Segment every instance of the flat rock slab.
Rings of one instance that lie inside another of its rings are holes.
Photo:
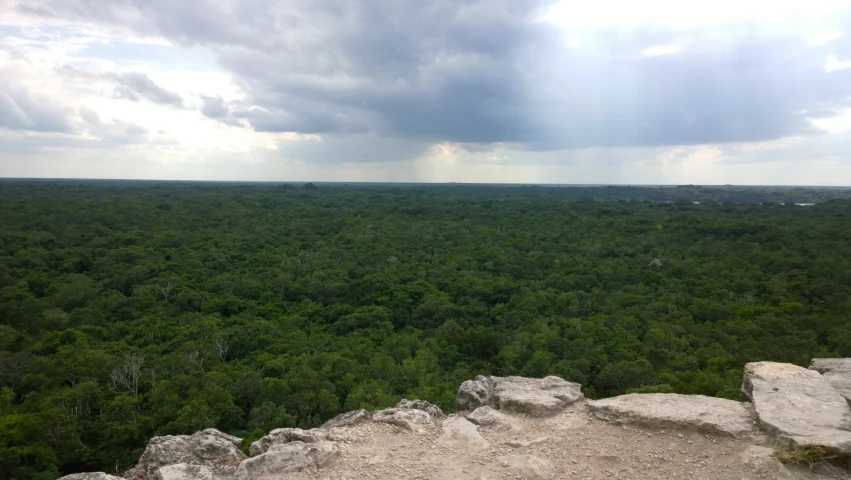
[[[215,474],[213,470],[208,467],[200,465],[178,464],[159,468],[153,480],[215,480]]]
[[[444,420],[442,424],[443,432],[440,438],[440,443],[444,445],[459,448],[466,448],[478,450],[482,450],[489,447],[490,443],[481,436],[475,425],[463,417],[459,416],[451,416]]]
[[[348,427],[372,420],[372,413],[364,409],[360,409],[341,414],[329,420],[322,425],[321,429],[339,428]]]
[[[86,473],[78,473],[65,476],[59,478],[58,480],[125,480],[122,478],[107,474],[103,472],[88,472]]]
[[[496,408],[503,411],[524,414],[534,417],[545,417],[554,415],[563,410],[566,406],[584,398],[580,384],[567,381],[559,377],[549,376],[542,379],[511,376],[509,377],[491,377],[494,382],[493,396],[495,397]]]
[[[467,419],[471,422],[484,428],[491,429],[497,431],[513,431],[518,432],[524,429],[523,424],[521,421],[487,406],[482,406],[467,415]]]
[[[266,452],[275,445],[281,445],[293,442],[314,443],[322,441],[331,441],[338,438],[328,431],[321,429],[315,429],[305,430],[298,428],[282,428],[273,430],[268,434],[254,442],[250,445],[249,452],[252,457],[260,455]]]
[[[423,427],[428,426],[433,426],[436,420],[428,413],[422,410],[416,409],[394,408],[390,408],[375,412],[372,418],[374,422],[385,423],[397,426],[411,431],[420,434],[426,431]]]
[[[629,394],[611,398],[588,402],[589,409],[597,418],[618,423],[627,423],[656,428],[683,428],[708,433],[730,436],[737,436],[750,432],[753,428],[753,419],[741,403],[735,401],[699,395],[657,394]]]
[[[829,452],[841,455],[851,455],[851,408],[843,396],[818,372],[790,364],[770,362],[757,362],[745,364],[742,391],[752,400],[759,422],[768,432],[797,446],[811,444],[822,446]]]
[[[287,474],[301,471],[311,468],[320,468],[328,466],[342,456],[338,446],[334,442],[324,441],[309,443],[295,441],[289,443],[272,445],[268,451],[241,462],[233,476],[234,480],[276,480],[287,478]]]
[[[820,358],[818,359],[813,359],[809,368],[819,372],[845,399],[851,406],[851,358]]]
[[[774,449],[762,446],[750,445],[745,451],[740,454],[740,459],[744,466],[754,473],[762,478],[776,479],[791,478],[791,474],[786,468],[774,455]]]
[[[442,420],[446,418],[446,416],[439,407],[424,400],[411,400],[403,399],[394,407],[397,409],[411,409],[424,411],[430,415],[434,421]]]

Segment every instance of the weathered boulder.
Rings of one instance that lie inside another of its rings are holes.
[[[500,412],[488,406],[483,406],[466,415],[466,418],[471,422],[482,427],[499,431],[522,431],[524,428],[522,422],[510,416]]]
[[[847,402],[851,405],[851,358],[819,358],[812,360],[809,369],[817,371],[845,398]]]
[[[701,432],[732,436],[737,436],[751,431],[753,427],[753,420],[748,412],[740,402],[730,400],[699,395],[657,394],[629,394],[611,398],[588,402],[589,409],[597,418],[621,424],[626,423],[656,428],[683,428],[696,430]]]
[[[740,460],[750,471],[762,478],[770,479],[792,478],[791,474],[781,462],[775,457],[773,449],[766,447],[751,445],[745,451],[740,454]]]
[[[165,436],[155,437],[150,440],[143,454],[134,468],[125,473],[124,477],[133,480],[145,480],[154,479],[160,467],[179,464],[196,465],[206,466],[212,469],[231,470],[247,457],[240,451],[238,447],[242,440],[214,429],[207,429],[191,435]]]
[[[242,445],[243,439],[220,431],[214,428],[209,428],[196,433],[195,435],[215,436],[226,441],[231,443],[238,448]]]
[[[422,410],[416,409],[390,408],[374,412],[372,417],[373,421],[397,426],[411,431],[415,433],[425,433],[425,427],[434,426],[436,420],[428,413]]]
[[[488,406],[501,410],[537,417],[554,416],[566,406],[584,398],[580,384],[566,381],[558,377],[550,376],[543,378],[478,376],[473,380],[464,381],[458,391],[456,402],[459,411],[471,411],[483,406]]]
[[[451,416],[442,422],[443,432],[439,440],[442,445],[458,448],[467,448],[480,450],[488,448],[490,444],[487,440],[482,437],[475,425],[463,417],[459,416]]]
[[[103,472],[89,472],[85,473],[80,473],[72,474],[65,476],[59,478],[58,480],[125,480],[122,478],[107,474]]]
[[[494,406],[493,401],[493,396],[494,384],[492,377],[479,375],[473,380],[468,380],[462,383],[457,393],[456,404],[458,411],[472,411],[482,406]]]
[[[329,420],[323,424],[321,428],[325,429],[347,427],[368,421],[372,419],[372,413],[364,409],[360,409],[341,414]]]
[[[213,471],[208,467],[201,465],[191,465],[183,463],[179,464],[160,467],[155,476],[155,480],[212,480],[216,477]]]
[[[559,377],[549,376],[541,379],[512,376],[508,377],[492,377],[495,383],[493,394],[495,398],[497,408],[504,411],[524,414],[535,417],[543,417],[555,415],[568,405],[584,398],[580,384],[567,381]]]
[[[771,362],[757,362],[745,364],[742,391],[751,399],[760,424],[769,432],[795,446],[810,444],[821,446],[828,452],[841,455],[851,455],[851,407],[832,385],[815,370],[809,370],[795,365]]]
[[[510,470],[515,474],[527,479],[534,480],[547,480],[552,478],[555,474],[555,467],[553,463],[548,460],[532,455],[507,455],[496,458],[499,463]]]
[[[446,416],[439,407],[424,400],[411,400],[403,399],[394,407],[398,409],[411,409],[424,411],[430,415],[436,421],[445,419]]]
[[[267,435],[252,443],[249,449],[250,456],[254,457],[264,453],[274,446],[286,444],[293,442],[314,443],[322,441],[333,441],[339,439],[335,435],[328,431],[321,429],[315,429],[305,430],[298,428],[283,428],[273,430]]]
[[[299,441],[295,441],[285,444],[274,444],[268,451],[245,460],[239,465],[233,476],[234,480],[279,480],[285,474],[297,472],[310,468],[321,468],[329,465],[339,458],[341,453],[336,443],[327,441],[321,441],[313,443],[306,443]]]

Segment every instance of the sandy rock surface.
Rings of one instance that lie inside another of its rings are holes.
[[[823,359],[812,359],[809,369],[817,371],[851,404],[851,358],[837,358]]]
[[[769,362],[756,362],[745,365],[742,391],[751,399],[760,424],[767,432],[795,445],[814,444],[822,446],[831,452],[841,455],[851,455],[851,407],[830,383],[816,371],[789,364]]]
[[[475,425],[462,416],[451,416],[443,421],[442,426],[443,432],[440,438],[441,445],[448,447],[457,447],[463,449],[485,449],[490,447],[490,443],[482,437]]]
[[[488,406],[483,406],[478,408],[474,411],[466,414],[466,418],[471,422],[481,427],[502,431],[514,431],[518,432],[524,429],[523,423],[511,416],[503,413]]]
[[[847,471],[780,465],[777,476],[769,477],[757,471],[760,466],[746,465],[741,455],[752,445],[761,446],[773,452],[772,440],[767,436],[749,432],[737,438],[681,429],[663,429],[629,425],[617,425],[597,418],[580,402],[554,416],[543,418],[512,414],[510,418],[525,425],[523,433],[478,426],[479,433],[491,446],[486,449],[443,444],[443,426],[424,426],[424,433],[417,434],[404,428],[378,423],[361,423],[350,428],[350,433],[361,440],[340,445],[341,458],[328,467],[297,472],[288,477],[294,480],[322,479],[335,480],[373,479],[402,480],[510,480],[526,478],[499,459],[511,456],[533,456],[552,464],[555,474],[549,479],[578,480],[645,480],[649,479],[726,480],[763,480],[768,478],[806,480],[851,479]]]
[[[846,456],[851,449],[851,407],[821,372],[845,372],[843,362],[815,362],[811,370],[788,364],[761,362],[746,365],[742,390],[753,400],[753,404],[707,397],[666,394],[636,394],[595,401],[585,401],[578,385],[558,378],[478,377],[460,387],[457,402],[467,408],[447,417],[430,402],[401,400],[395,407],[374,412],[354,411],[331,419],[321,428],[306,430],[290,428],[277,429],[252,444],[249,459],[237,449],[242,440],[210,428],[193,435],[154,437],[136,467],[124,475],[129,480],[185,480],[370,479],[415,480],[577,479],[586,480],[621,479],[755,480],[762,479],[851,480]],[[808,443],[824,446],[835,464],[819,461],[810,466],[784,465],[777,458],[778,445],[788,447]],[[116,480],[105,472],[70,475],[62,480]]]
[[[629,394],[611,398],[588,402],[589,409],[599,418],[618,423],[627,423],[659,428],[686,428],[714,434],[733,436],[742,435],[754,429],[754,420],[741,402],[699,395],[657,394]]]

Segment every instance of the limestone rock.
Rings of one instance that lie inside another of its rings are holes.
[[[371,420],[372,416],[372,413],[364,409],[360,409],[341,414],[329,420],[323,424],[321,428],[325,429],[347,427]]]
[[[513,431],[518,432],[523,430],[523,423],[517,420],[488,406],[483,406],[476,409],[465,417],[471,422],[482,427],[499,431]]]
[[[495,383],[494,388],[494,395],[498,409],[508,412],[525,414],[535,417],[543,417],[555,415],[568,405],[584,398],[580,384],[567,381],[559,377],[549,376],[541,379],[510,376],[511,377],[492,377]]]
[[[481,450],[489,447],[490,443],[481,436],[475,425],[463,417],[459,416],[451,416],[443,421],[443,433],[440,439],[440,443],[447,446],[454,447],[469,448]]]
[[[657,394],[629,394],[611,398],[588,402],[589,409],[597,418],[618,423],[626,423],[658,428],[686,428],[703,432],[731,436],[736,436],[752,431],[753,420],[741,402],[699,395]]]
[[[821,446],[828,452],[841,455],[851,455],[851,407],[829,382],[816,371],[789,364],[770,362],[758,362],[745,364],[742,392],[751,399],[760,423],[768,432],[797,446],[810,443]]]
[[[321,441],[313,443],[305,443],[298,440],[284,444],[274,444],[266,452],[243,461],[238,467],[233,475],[234,480],[276,480],[284,478],[284,474],[297,472],[310,468],[321,468],[329,465],[342,455],[336,443],[327,441]]]
[[[548,443],[552,443],[556,440],[552,437],[547,435],[540,437],[527,441],[517,441],[519,440],[508,441],[504,443],[505,445],[516,448],[525,448]]]
[[[532,455],[509,455],[498,457],[499,463],[506,467],[514,473],[530,480],[547,480],[552,478],[555,474],[555,467],[553,463],[548,460]]]
[[[206,466],[212,469],[232,469],[247,457],[237,448],[242,440],[214,429],[209,429],[190,435],[166,436],[155,437],[150,440],[136,467],[125,473],[125,478],[133,480],[147,480],[155,478],[159,468],[170,465],[182,464]]]
[[[367,462],[367,465],[371,466],[382,465],[388,462],[389,459],[387,455],[383,453],[380,453],[370,458]]]
[[[200,465],[191,465],[183,463],[179,464],[166,466],[159,468],[155,476],[155,480],[215,480],[214,472],[208,467]]]
[[[817,371],[845,398],[847,402],[851,405],[851,358],[821,358],[812,360],[809,369]]]
[[[791,474],[786,468],[774,455],[773,449],[766,447],[752,445],[739,455],[743,464],[747,467],[754,473],[763,478],[769,479],[792,478]]]
[[[107,474],[103,472],[88,472],[86,473],[78,473],[65,476],[59,478],[58,480],[125,480],[122,478]]]
[[[373,413],[373,421],[398,426],[416,433],[425,433],[424,427],[434,425],[435,419],[425,411],[416,409],[408,409],[391,408],[378,411]]]
[[[445,419],[446,416],[439,407],[424,400],[411,400],[403,399],[394,407],[398,409],[410,409],[426,411],[435,421]]]
[[[473,380],[468,380],[462,383],[458,390],[456,402],[458,411],[472,411],[482,406],[493,406],[493,397],[494,383],[491,377],[479,375]]]
[[[334,435],[325,430],[317,429],[303,430],[299,428],[282,428],[273,430],[267,435],[252,443],[249,449],[250,456],[254,457],[266,452],[273,446],[287,444],[293,442],[314,443],[322,441],[329,441],[338,439]]]

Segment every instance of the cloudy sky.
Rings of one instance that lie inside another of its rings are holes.
[[[239,180],[566,183],[851,185],[851,3],[846,0],[716,0],[701,3],[663,0],[480,0],[0,0],[0,176]]]

